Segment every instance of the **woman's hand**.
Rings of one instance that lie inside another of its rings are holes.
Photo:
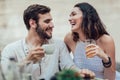
[[[92,57],[97,56],[101,58],[104,62],[108,62],[109,61],[108,56],[108,55],[104,53],[104,52],[98,45],[94,44],[90,44],[86,46],[86,55],[91,57],[92,59]]]
[[[95,73],[87,69],[82,69],[77,72],[81,77],[85,78],[94,79],[95,77]]]

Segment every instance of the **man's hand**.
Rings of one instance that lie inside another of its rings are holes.
[[[25,60],[27,61],[25,62],[31,62],[32,61],[34,63],[38,62],[40,60],[45,56],[45,52],[42,47],[37,47],[29,51],[28,55],[27,55]]]

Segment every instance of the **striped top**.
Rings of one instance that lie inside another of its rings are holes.
[[[74,55],[74,58],[73,59],[75,64],[80,68],[83,68],[88,69],[94,72],[95,73],[97,78],[103,78],[104,66],[103,68],[102,60],[97,56],[94,57],[89,59],[86,58],[85,49],[85,43],[81,41],[77,42],[77,43],[73,57]]]

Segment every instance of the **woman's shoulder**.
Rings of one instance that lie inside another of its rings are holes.
[[[68,32],[70,33],[67,33],[64,39],[64,41],[66,44],[69,43],[73,43],[74,42],[73,39],[72,32]]]
[[[98,41],[99,43],[105,46],[106,44],[106,46],[112,44],[110,45],[114,45],[114,41],[112,37],[112,36],[104,34],[104,35],[99,38]]]
[[[75,48],[76,44],[76,43],[73,39],[72,32],[68,32],[70,33],[67,33],[64,39],[64,41],[67,46],[70,52],[71,50],[73,52]]]
[[[106,43],[110,43],[115,41],[113,40],[112,36],[104,34],[105,35],[101,36],[98,40],[102,43],[105,44]]]

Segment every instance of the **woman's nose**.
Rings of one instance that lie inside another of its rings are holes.
[[[68,21],[71,21],[72,19],[72,17],[69,17]]]

